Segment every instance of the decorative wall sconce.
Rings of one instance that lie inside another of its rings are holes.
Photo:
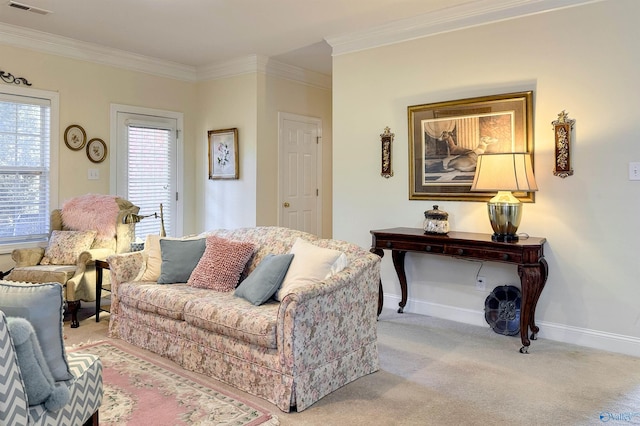
[[[575,120],[568,118],[568,113],[563,110],[562,112],[558,114],[558,119],[553,121],[551,124],[553,125],[555,138],[555,164],[554,175],[563,178],[573,175],[573,170],[571,167],[571,157],[570,152],[571,138],[571,134]]]
[[[380,134],[381,140],[381,153],[382,157],[381,162],[381,176],[388,178],[393,176],[392,163],[392,144],[395,134],[390,132],[390,128],[388,126],[384,128],[384,133]]]

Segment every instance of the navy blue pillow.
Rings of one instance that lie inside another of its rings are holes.
[[[203,254],[206,246],[206,240],[202,238],[193,240],[182,240],[160,239],[161,255],[162,262],[161,265],[161,272],[157,282],[161,284],[186,283]]]
[[[240,284],[236,289],[234,294],[247,300],[257,306],[263,304],[273,296],[280,286],[286,274],[294,256],[293,254],[282,254],[280,255],[268,254],[262,260],[251,274],[244,280]]]

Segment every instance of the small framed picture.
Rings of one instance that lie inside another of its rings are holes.
[[[208,150],[209,172],[209,179],[213,180],[218,179],[239,179],[238,136],[238,128],[230,128],[232,129],[212,130],[208,131]]]
[[[107,147],[104,141],[98,138],[95,138],[90,140],[86,146],[86,152],[87,156],[91,162],[96,163],[100,163],[106,159],[107,153]]]
[[[64,133],[64,140],[67,147],[72,150],[77,151],[83,149],[87,141],[86,131],[79,125],[74,124],[67,127]]]

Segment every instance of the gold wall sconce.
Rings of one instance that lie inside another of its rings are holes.
[[[558,119],[553,121],[552,124],[554,129],[555,143],[555,164],[554,175],[563,178],[573,175],[573,170],[571,167],[571,155],[570,151],[571,145],[571,135],[575,121],[574,119],[568,119],[568,113],[563,110],[562,112],[558,114]]]
[[[388,126],[384,128],[384,133],[380,134],[381,140],[381,174],[384,178],[388,178],[393,176],[392,164],[392,144],[395,134],[390,132],[390,128]]]

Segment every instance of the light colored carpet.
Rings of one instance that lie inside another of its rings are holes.
[[[542,339],[533,341],[528,354],[519,354],[520,338],[497,335],[488,327],[476,327],[409,313],[399,314],[386,308],[378,320],[378,336],[381,370],[359,379],[325,397],[301,413],[283,413],[273,409],[282,425],[487,425],[585,425],[610,424],[640,424],[640,358],[631,357]],[[67,345],[106,338],[108,314],[101,314],[101,322],[96,325],[92,310],[88,308],[78,330],[65,327]],[[270,404],[236,390],[240,395],[265,406]]]

